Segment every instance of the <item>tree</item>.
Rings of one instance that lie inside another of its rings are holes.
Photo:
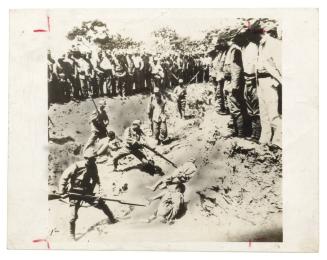
[[[168,51],[177,50],[180,48],[182,39],[177,33],[175,30],[167,26],[152,32],[152,36],[154,37],[154,41],[156,49],[159,52],[164,52]]]
[[[135,48],[140,46],[141,43],[135,41],[129,37],[123,37],[122,35],[118,34],[111,35],[108,28],[106,24],[101,21],[97,20],[91,21],[86,21],[82,23],[80,27],[74,27],[67,35],[68,40],[74,40],[76,39],[83,42],[86,42],[91,45],[93,44],[97,45],[101,49],[105,50],[120,49]]]

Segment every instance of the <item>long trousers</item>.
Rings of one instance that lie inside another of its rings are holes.
[[[282,128],[281,116],[279,112],[279,106],[278,108],[280,98],[278,94],[278,86],[273,78],[269,77],[264,78],[258,78],[258,93],[260,113],[260,118],[262,129],[260,140],[261,143],[272,143],[277,145],[281,147],[281,140],[282,136],[281,132]]]
[[[166,139],[167,137],[167,125],[166,121],[161,121],[157,122],[153,121],[153,130],[154,138],[158,141],[162,141]]]
[[[186,103],[186,99],[178,99],[177,103],[177,107],[181,118],[183,118],[185,115]]]
[[[233,124],[234,135],[236,135],[239,137],[244,137],[245,131],[244,133],[245,121],[246,107],[244,99],[243,94],[244,89],[240,87],[239,89],[228,89],[228,106]],[[229,82],[226,83],[229,84]]]
[[[70,222],[69,220],[70,228],[70,233],[72,237],[75,237],[76,220],[78,219],[78,211],[84,201],[96,208],[102,210],[104,214],[108,217],[109,221],[114,222],[115,218],[113,214],[109,208],[106,204],[103,199],[96,200],[92,198],[88,199],[82,199],[84,200],[76,199],[71,199],[69,200],[70,206],[69,205],[70,215]]]
[[[217,112],[225,112],[226,110],[225,98],[224,89],[224,85],[225,81],[226,80],[222,79],[218,81],[217,82],[216,78],[213,78],[213,84],[215,89],[215,93],[216,107]]]

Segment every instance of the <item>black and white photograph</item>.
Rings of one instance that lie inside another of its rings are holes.
[[[47,53],[48,83],[49,205],[51,239],[79,243],[90,243],[131,240],[139,242],[189,241],[203,242],[210,241],[233,242],[283,242],[282,163],[282,90],[281,49],[283,37],[280,20],[266,17],[217,18],[214,10],[131,10],[102,11],[100,16],[87,15],[66,24],[59,39],[54,39]]]
[[[68,9],[10,9],[9,74],[9,121],[7,203],[7,247],[11,249],[117,251],[146,251],[318,252],[319,248],[319,203],[318,154],[319,141],[318,18],[318,9],[281,9],[165,8],[74,8]]]

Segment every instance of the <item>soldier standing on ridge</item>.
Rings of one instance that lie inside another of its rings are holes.
[[[179,85],[175,88],[173,93],[174,93],[175,96],[177,101],[177,105],[178,111],[179,113],[181,118],[185,118],[186,99],[187,91],[186,93],[186,88],[185,88],[183,79],[179,79],[178,81]]]
[[[103,100],[104,101],[99,102],[99,111],[94,111],[91,115],[90,121],[91,129],[91,135],[86,143],[84,147],[84,150],[88,149],[91,145],[92,147],[98,139],[101,139],[107,136],[107,131],[106,127],[107,127],[109,123],[109,119],[107,114],[105,110],[106,104],[107,103]]]

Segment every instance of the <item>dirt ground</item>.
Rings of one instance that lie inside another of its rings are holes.
[[[193,84],[188,87],[188,102],[187,111],[188,119],[179,119],[174,101],[168,100],[168,130],[170,142],[156,149],[178,165],[182,164],[191,156],[195,156],[198,173],[186,186],[185,199],[187,206],[181,217],[171,225],[155,222],[146,224],[145,220],[156,210],[157,202],[148,207],[135,207],[112,202],[107,203],[120,222],[113,224],[108,224],[102,212],[92,207],[84,207],[80,209],[76,232],[78,246],[95,243],[107,248],[109,242],[123,243],[136,242],[143,243],[147,242],[232,241],[239,242],[250,241],[282,241],[282,152],[241,139],[229,137],[227,125],[230,116],[222,116],[215,113],[211,85],[207,84]],[[89,115],[95,109],[91,99],[80,102],[72,101],[64,105],[55,104],[50,106],[49,115],[54,125],[50,124],[49,131],[50,138],[49,147],[49,192],[57,190],[58,181],[64,169],[74,162],[82,159],[82,148],[90,134]],[[104,192],[107,197],[138,203],[146,203],[146,199],[157,194],[146,188],[161,178],[160,174],[150,174],[142,170],[138,161],[131,156],[121,161],[119,168],[121,172],[114,172],[111,159],[98,162],[98,169]],[[109,128],[121,135],[124,129],[135,119],[141,119],[143,123],[142,128],[147,135],[150,131],[146,113],[148,95],[136,95],[123,101],[119,98],[107,99],[107,112],[110,119]],[[68,235],[69,226],[68,203],[52,199],[49,203],[49,239],[63,249],[66,245],[64,242],[69,240]],[[170,174],[174,168],[162,159],[149,152],[146,153],[165,174]],[[149,141],[152,146],[154,142],[149,136]],[[102,98],[98,98],[94,100],[97,104]],[[121,189],[124,185],[127,189]]]

